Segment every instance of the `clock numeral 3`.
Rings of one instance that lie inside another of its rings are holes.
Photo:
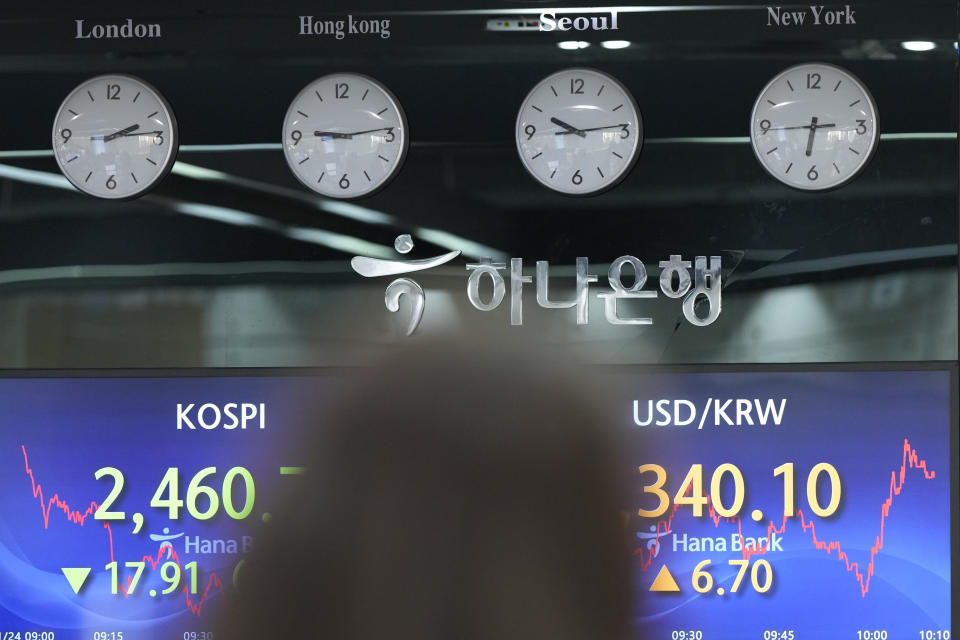
[[[862,135],[867,132],[866,121],[865,119],[857,119],[858,127],[857,125],[856,132],[857,134]]]
[[[395,139],[395,135],[392,127],[388,128],[387,129],[387,135],[385,138],[385,142],[390,143],[394,141]]]

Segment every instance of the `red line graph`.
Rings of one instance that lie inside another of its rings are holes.
[[[861,597],[865,597],[869,589],[870,580],[874,573],[875,558],[884,545],[884,526],[895,496],[900,494],[905,483],[908,469],[917,469],[922,471],[924,479],[934,479],[935,471],[927,469],[927,464],[910,445],[908,439],[903,440],[902,461],[899,471],[891,471],[891,476],[888,495],[881,505],[881,512],[879,532],[871,548],[869,561],[865,574],[861,571],[859,563],[851,561],[846,552],[842,550],[839,541],[821,541],[817,536],[814,521],[808,521],[802,510],[798,509],[795,514],[800,520],[802,531],[810,533],[812,541],[816,549],[824,551],[829,555],[836,549],[838,559],[844,561],[846,571],[853,573],[860,587]],[[786,513],[779,527],[771,520],[767,526],[766,545],[759,545],[755,548],[746,548],[742,531],[742,521],[740,517],[727,518],[717,515],[708,499],[708,512],[714,526],[718,528],[722,520],[737,526],[743,560],[748,560],[755,555],[764,555],[769,546],[772,534],[784,534],[789,518]],[[677,513],[679,505],[674,504],[667,518],[657,522],[655,535],[651,540],[651,550],[659,546],[660,536],[670,532],[673,519]],[[641,570],[646,572],[653,560],[653,556],[646,548],[646,544],[634,550],[634,555],[639,557]]]
[[[49,500],[45,499],[42,486],[36,479],[30,466],[25,446],[21,445],[26,473],[30,479],[33,497],[39,501],[42,513],[44,529],[49,529],[51,512],[58,511],[64,514],[68,522],[83,527],[86,521],[100,506],[93,500],[84,510],[73,510],[56,492]],[[192,613],[199,616],[204,602],[207,598],[212,588],[216,587],[223,595],[223,584],[215,573],[211,573],[205,589],[195,604],[191,599],[188,585],[184,579],[183,591],[185,595],[186,605]],[[183,576],[183,569],[178,554],[167,543],[162,543],[155,560],[152,555],[142,556],[142,562],[151,564],[151,569],[156,569],[163,555],[169,550],[171,561],[175,561]],[[114,544],[112,529],[107,521],[102,524],[108,535],[108,543],[111,563],[115,561]],[[132,578],[128,577],[125,585],[121,585],[121,590],[126,598]]]

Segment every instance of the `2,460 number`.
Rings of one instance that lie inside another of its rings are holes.
[[[216,467],[206,467],[195,474],[188,484],[185,500],[179,498],[180,485],[178,468],[174,467],[168,468],[150,502],[151,507],[168,510],[170,520],[179,520],[180,510],[185,507],[190,516],[198,520],[208,520],[216,514],[222,505],[224,512],[233,519],[240,520],[249,516],[253,509],[255,500],[255,485],[251,473],[246,468],[237,466],[230,469],[224,474],[221,491],[219,493],[212,487],[204,485],[203,481],[217,472]],[[94,513],[95,520],[125,520],[126,512],[109,510],[121,493],[124,485],[124,477],[121,471],[112,467],[104,467],[96,471],[95,478],[99,479],[108,476],[114,480],[113,488]],[[245,489],[245,497],[243,503],[238,508],[234,498],[234,485],[238,478],[243,482]],[[201,497],[206,498],[205,508],[201,508]]]

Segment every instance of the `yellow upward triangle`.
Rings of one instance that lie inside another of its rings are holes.
[[[680,588],[665,564],[663,565],[651,586],[649,590],[653,592],[680,592]]]

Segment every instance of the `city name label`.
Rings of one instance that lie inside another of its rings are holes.
[[[382,39],[388,39],[391,34],[390,28],[391,20],[387,18],[366,18],[358,19],[351,15],[341,19],[316,19],[313,15],[300,15],[299,20],[299,28],[298,35],[305,36],[331,36],[338,40],[342,40],[349,36],[359,36],[378,35]]]
[[[851,9],[850,5],[846,5],[841,9],[828,9],[823,5],[811,5],[808,9],[786,10],[779,6],[767,6],[767,26],[781,27],[802,26],[823,26],[856,25],[855,10]]]
[[[159,23],[134,23],[133,19],[127,18],[125,22],[110,24],[97,24],[87,25],[85,19],[75,19],[75,25],[76,29],[74,39],[138,39],[161,38],[163,34]]]

